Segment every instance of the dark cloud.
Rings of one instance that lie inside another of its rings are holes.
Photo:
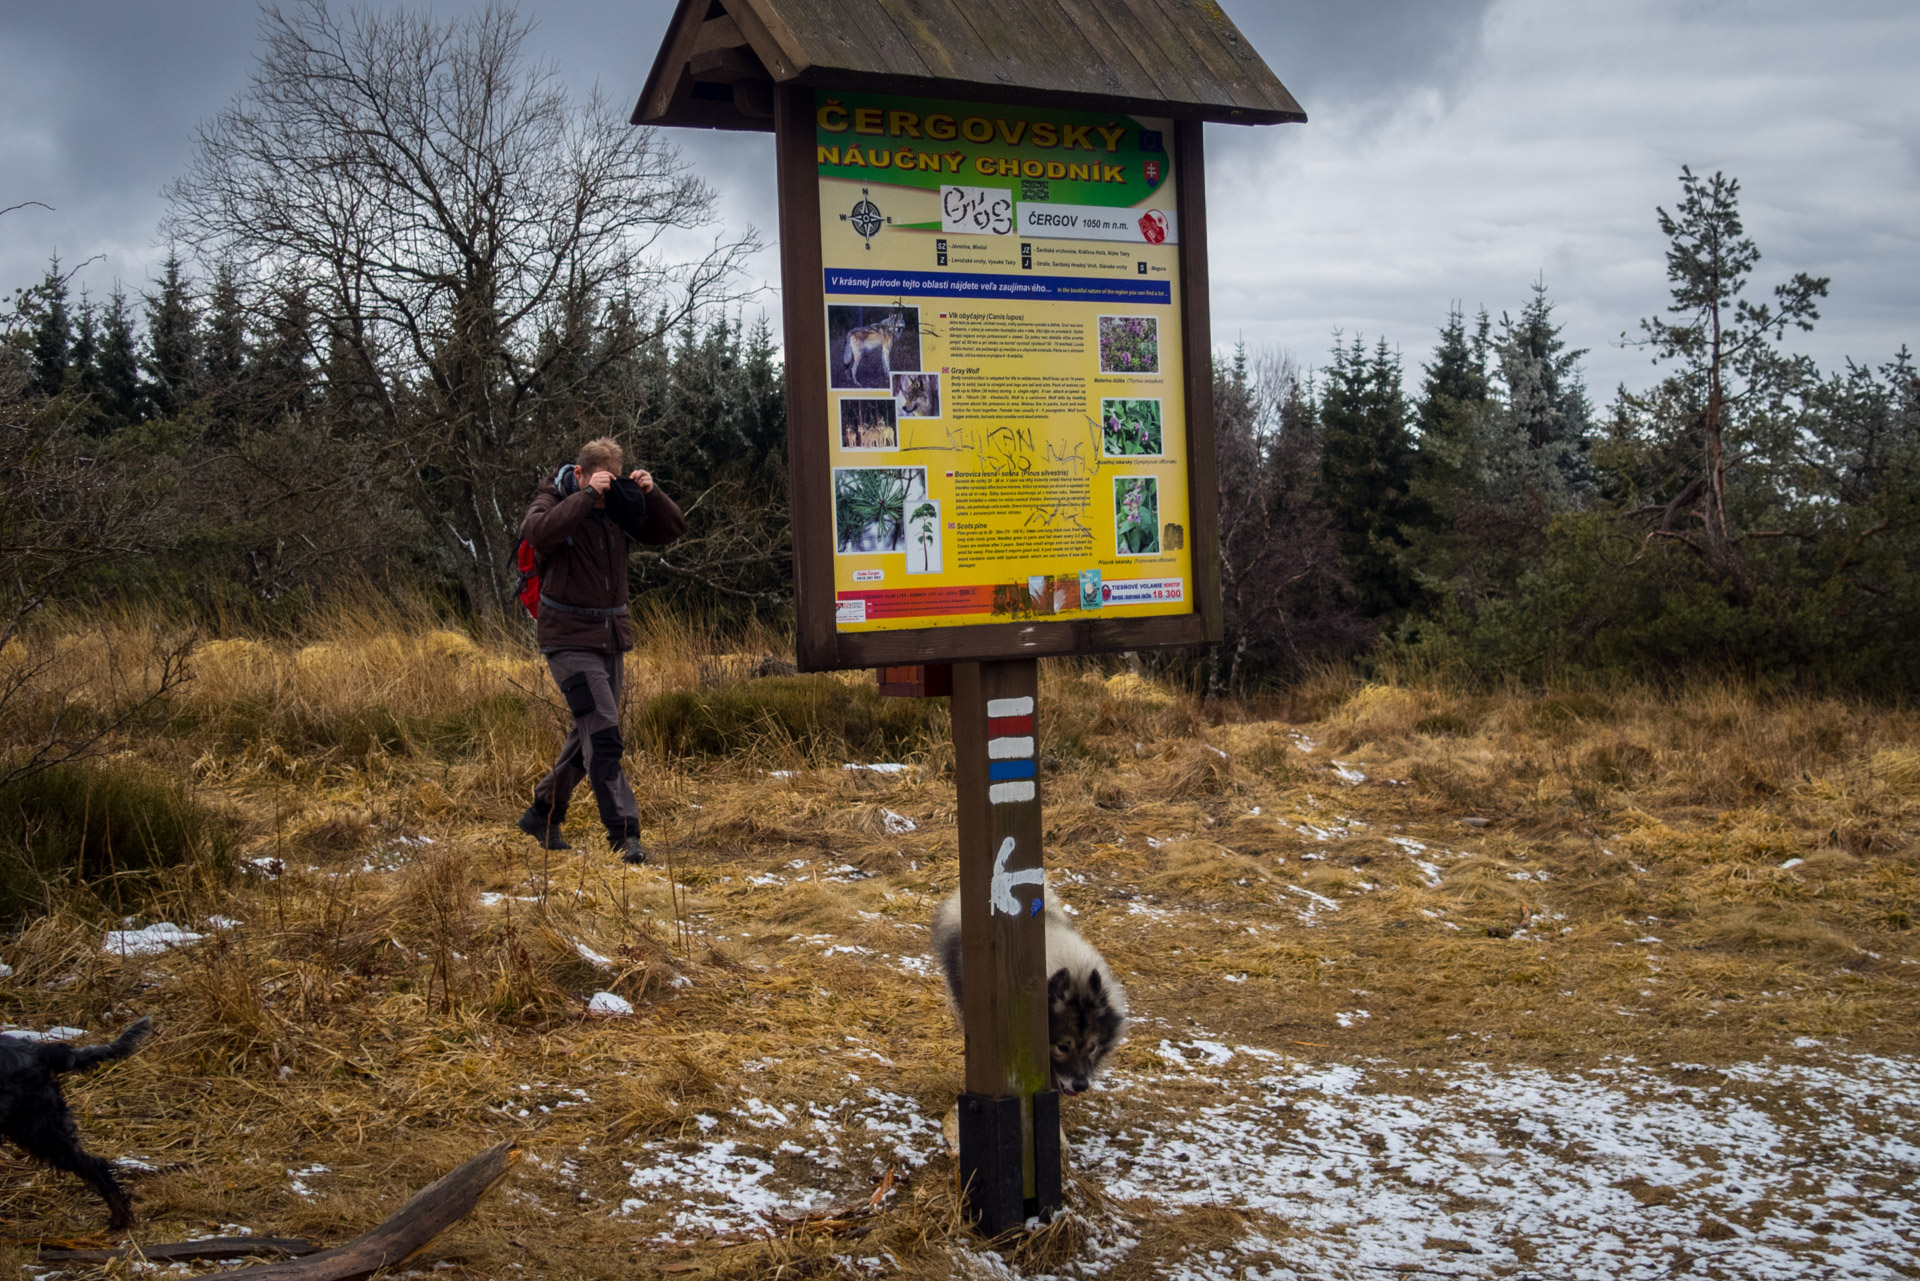
[[[1389,337],[1417,367],[1450,299],[1515,309],[1543,270],[1574,345],[1591,347],[1591,382],[1604,392],[1616,378],[1645,382],[1644,357],[1607,345],[1666,295],[1653,204],[1673,201],[1679,164],[1726,169],[1744,179],[1749,227],[1768,255],[1760,274],[1768,282],[1797,269],[1833,274],[1835,295],[1809,348],[1829,367],[1847,353],[1876,360],[1920,333],[1920,99],[1908,84],[1920,50],[1920,14],[1909,0],[1855,0],[1818,10],[1786,0],[1617,0],[1604,7],[1497,0],[1225,0],[1228,11],[1311,115],[1309,125],[1261,129],[1210,128],[1216,335],[1284,345],[1317,360],[1335,328]],[[20,210],[0,223],[0,284],[36,278],[54,248],[68,261],[105,255],[83,278],[99,292],[119,276],[138,288],[156,264],[162,187],[189,161],[194,128],[244,89],[254,53],[258,9],[244,0],[73,0],[9,4],[0,18],[0,206],[38,198],[59,211]],[[582,93],[597,83],[622,111],[639,95],[673,0],[542,0],[530,48]],[[672,139],[719,191],[727,229],[777,229],[768,138],[683,130]],[[478,0],[434,0],[442,18],[479,8]],[[761,281],[778,277],[772,248],[754,264]]]
[[[195,128],[243,91],[253,64],[260,8],[247,0],[71,0],[60,4],[8,4],[0,29],[0,205],[41,200],[58,211],[24,210],[8,215],[0,242],[0,279],[12,285],[38,275],[56,248],[69,263],[96,253],[105,258],[81,278],[103,289],[117,276],[138,284],[162,252],[155,239],[165,184],[184,169],[191,155]],[[573,0],[545,0],[524,10],[537,18],[529,49],[584,93],[597,82],[623,107],[636,98],[673,0],[629,0],[619,5]],[[434,11],[446,18],[482,5],[440,3]]]

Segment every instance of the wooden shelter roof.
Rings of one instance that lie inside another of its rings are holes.
[[[1304,122],[1305,113],[1215,0],[681,0],[631,122],[771,131],[774,83],[938,97],[976,98],[1246,124]]]

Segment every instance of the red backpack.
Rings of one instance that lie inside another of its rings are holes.
[[[516,595],[528,614],[537,620],[541,594],[540,572],[533,546],[528,540],[522,539],[518,545],[516,555],[518,575],[516,583]]]

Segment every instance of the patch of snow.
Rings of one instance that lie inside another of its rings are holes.
[[[908,770],[909,766],[903,763],[884,762],[861,764],[851,763],[843,765],[843,769],[850,771],[865,771],[883,774],[895,774],[902,773]]]
[[[301,1169],[289,1169],[287,1173],[290,1180],[290,1192],[304,1198],[310,1198],[315,1194],[305,1181],[308,1178],[330,1172],[329,1168],[320,1164],[314,1164]]]
[[[575,940],[574,947],[578,955],[584,960],[598,969],[609,970],[615,968],[615,963],[611,958],[599,953],[582,942]]]
[[[3,962],[0,962],[0,979],[12,978],[14,972],[11,966]]]
[[[109,931],[104,938],[103,951],[110,955],[131,956],[151,956],[163,953],[173,948],[201,941],[206,935],[189,931],[169,922],[160,922],[135,930]]]
[[[1783,869],[1791,869],[1802,865],[1806,862],[1804,858],[1794,857],[1783,862],[1778,866]]]
[[[1163,1039],[1154,1052],[1169,1064],[1189,1070],[1224,1066],[1234,1058],[1234,1050],[1219,1042],[1208,1040],[1196,1040],[1185,1042],[1172,1042]]]
[[[594,994],[588,1003],[588,1012],[593,1015],[608,1017],[622,1017],[631,1016],[634,1012],[634,1008],[630,1002],[614,993],[602,991]]]
[[[1367,777],[1362,771],[1348,766],[1344,763],[1336,760],[1332,764],[1333,772],[1342,784],[1350,786],[1365,782]]]
[[[1370,1013],[1363,1009],[1357,1009],[1352,1011],[1335,1013],[1335,1019],[1340,1028],[1350,1028],[1354,1025],[1356,1020],[1366,1020],[1371,1018]]]
[[[1074,1122],[1074,1165],[1115,1200],[1145,1202],[1148,1214],[1222,1205],[1273,1214],[1293,1230],[1276,1240],[1254,1232],[1207,1255],[1167,1261],[1160,1275],[1200,1278],[1308,1276],[1352,1281],[1400,1272],[1607,1281],[1685,1274],[1773,1281],[1894,1275],[1893,1260],[1913,1257],[1908,1232],[1920,1205],[1911,1173],[1920,1157],[1920,1062],[1858,1055],[1811,1067],[1764,1060],[1724,1069],[1713,1087],[1669,1082],[1665,1071],[1618,1059],[1583,1073],[1470,1065],[1421,1073],[1417,1091],[1392,1064],[1313,1065],[1267,1053],[1204,1071],[1164,1041],[1157,1058],[1188,1067],[1165,1109],[1151,1106],[1163,1076],[1115,1071],[1114,1089],[1089,1095]],[[1435,1254],[1434,1238],[1462,1242],[1476,1252],[1463,1269]],[[1724,1241],[1700,1237],[1706,1220],[1738,1225]],[[1672,1191],[1643,1205],[1634,1194],[1648,1187]],[[1192,1101],[1193,1084],[1212,1085],[1206,1107]],[[1680,1248],[1692,1262],[1676,1268]]]
[[[917,824],[910,818],[887,809],[882,809],[883,828],[888,834],[897,835],[910,833],[917,830]]]

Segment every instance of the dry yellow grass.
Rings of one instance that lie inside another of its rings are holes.
[[[601,1277],[678,1265],[722,1277],[890,1274],[944,1278],[972,1267],[943,1156],[913,1169],[874,1117],[940,1116],[960,1084],[959,1040],[923,955],[930,908],[956,882],[950,748],[929,742],[904,775],[856,771],[806,745],[704,762],[632,761],[657,865],[626,870],[595,842],[584,793],[569,832],[586,854],[544,854],[507,827],[564,728],[537,654],[513,635],[472,637],[411,619],[341,615],[297,641],[235,638],[200,645],[165,732],[117,746],[184,777],[241,825],[246,870],[230,888],[181,882],[148,911],[210,937],[151,959],[109,957],[81,899],[0,945],[15,974],[0,989],[10,1023],[109,1030],[138,1013],[153,1013],[161,1035],[139,1058],[71,1089],[91,1144],[158,1167],[134,1178],[143,1239],[173,1239],[229,1224],[340,1241],[383,1215],[399,1195],[502,1136],[521,1135],[532,1155],[520,1175],[427,1255],[459,1276]],[[1920,897],[1920,716],[1840,702],[1708,686],[1677,697],[1634,689],[1494,694],[1323,681],[1296,697],[1298,724],[1241,706],[1207,707],[1139,676],[1060,662],[1044,668],[1041,736],[1053,881],[1122,976],[1142,1017],[1330,1062],[1589,1064],[1622,1053],[1714,1064],[1789,1052],[1795,1037],[1844,1038],[1855,1051],[1910,1056],[1916,1047],[1914,904]],[[675,1202],[633,1182],[730,1116],[776,1177],[807,1178],[853,1204],[889,1166],[907,1179],[857,1238],[800,1230],[703,1238]],[[1115,1275],[1148,1276],[1213,1241],[1293,1231],[1264,1212],[1215,1207],[1153,1217],[1079,1181],[1074,1218],[1004,1251],[1025,1272],[1054,1268],[1081,1248],[1086,1213],[1136,1214],[1138,1244]],[[668,689],[749,679],[778,638],[717,638],[656,618],[631,666],[631,706]],[[89,1234],[102,1217],[74,1183],[0,1154],[0,1200],[20,1236]],[[60,678],[103,700],[108,644],[66,637]],[[589,1018],[584,1001],[601,990],[633,1002],[632,1018]],[[116,641],[125,660],[159,659],[131,629]],[[1371,1016],[1342,1027],[1359,990]],[[908,1145],[939,1142],[903,1121]],[[1139,1037],[1117,1062],[1149,1060]]]

